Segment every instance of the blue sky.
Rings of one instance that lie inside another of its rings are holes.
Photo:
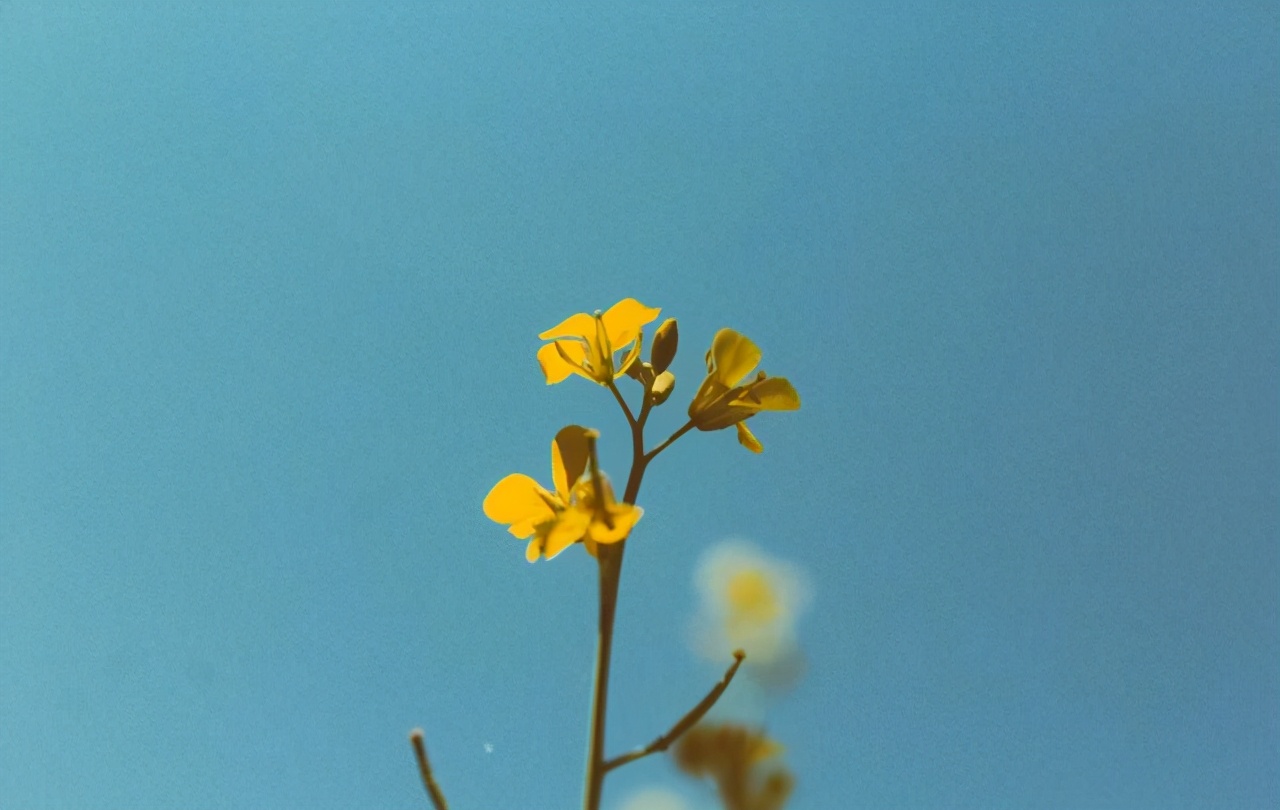
[[[1274,4],[988,5],[978,11],[945,4],[652,5],[641,8],[329,4],[11,4],[0,10],[0,803],[14,807],[425,807],[405,735],[420,724],[453,806],[555,808],[579,802],[594,636],[594,564],[577,549],[537,566],[479,508],[488,487],[511,471],[549,478],[549,439],[569,422],[599,427],[606,470],[625,476],[626,428],[606,393],[578,380],[548,389],[534,360],[540,330],[631,295],[681,320],[676,394],[654,421],[658,436],[678,426],[714,331],[731,325],[761,345],[765,369],[794,381],[805,407],[753,421],[766,452],[752,457],[726,431],[683,438],[650,469],[624,571],[609,740],[614,751],[650,740],[720,677],[686,645],[698,558],[716,541],[740,537],[809,571],[815,602],[799,628],[809,671],[767,717],[800,781],[793,807],[1266,807],[1280,802],[1280,62]],[[707,799],[656,757],[610,778],[607,805],[654,784]]]

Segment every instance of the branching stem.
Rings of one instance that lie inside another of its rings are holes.
[[[605,775],[612,769],[647,754],[630,753],[609,761],[605,756],[605,727],[607,711],[607,697],[614,626],[621,569],[626,543],[625,539],[616,543],[597,545],[599,576],[599,623],[583,810],[599,810]],[[693,427],[691,420],[660,445],[646,453],[644,445],[644,428],[655,402],[647,385],[639,415],[634,415],[614,382],[610,380],[608,387],[623,410],[632,432],[633,459],[622,502],[635,505],[647,466],[656,456]],[[722,682],[670,731],[653,744],[664,742],[662,751],[702,717],[729,684],[742,659],[735,654],[736,659]]]
[[[659,454],[678,439],[694,427],[694,422],[690,420],[667,439],[652,450],[645,454],[644,459],[646,464]]]

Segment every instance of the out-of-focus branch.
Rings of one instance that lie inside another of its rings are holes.
[[[728,669],[721,681],[717,683],[703,699],[687,713],[668,731],[643,748],[637,749],[609,760],[605,762],[603,767],[606,772],[654,753],[664,752],[690,728],[696,724],[712,707],[731,682],[745,657],[743,650],[736,650],[734,654],[734,662]]]
[[[443,793],[434,778],[425,749],[423,729],[417,728],[410,733],[410,738],[415,754],[423,783],[433,806],[438,810],[448,810],[448,805]]]

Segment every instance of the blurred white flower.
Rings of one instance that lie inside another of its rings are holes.
[[[696,571],[696,582],[701,598],[701,611],[694,624],[694,645],[697,653],[718,664],[730,659],[734,650],[743,648],[747,655],[744,668],[767,686],[782,687],[793,683],[802,668],[802,660],[796,640],[796,622],[811,600],[807,577],[796,566],[769,556],[747,543],[727,541],[714,546],[705,553]]]
[[[663,789],[651,788],[632,795],[621,807],[620,810],[688,810],[688,804],[677,794]]]

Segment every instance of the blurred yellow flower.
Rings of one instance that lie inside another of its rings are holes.
[[[703,723],[688,731],[677,743],[673,758],[677,767],[691,776],[711,779],[716,783],[721,801],[727,810],[782,810],[794,790],[795,780],[790,770],[775,759],[783,750],[781,745],[759,730],[733,723],[709,724]]]
[[[699,652],[711,661],[721,661],[735,649],[743,649],[747,654],[745,669],[772,686],[785,686],[799,674],[800,658],[796,637],[796,623],[809,602],[809,588],[802,572],[794,566],[766,555],[747,544],[726,542],[711,548],[699,564],[696,580],[702,599],[701,614],[695,622],[695,641]]]
[[[739,442],[753,452],[762,452],[762,445],[745,425],[745,421],[761,411],[797,410],[800,406],[799,395],[785,377],[769,377],[762,371],[750,382],[743,383],[760,362],[761,352],[751,340],[734,330],[726,328],[718,332],[706,357],[708,374],[690,404],[688,413],[692,422],[699,430],[712,431],[736,425]]]
[[[519,539],[531,538],[526,550],[526,558],[532,563],[542,556],[551,559],[576,542],[583,540],[592,549],[595,543],[613,543],[625,538],[642,515],[644,510],[632,505],[617,503],[607,478],[599,475],[599,485],[589,477],[582,481],[592,455],[588,429],[572,425],[562,429],[552,442],[553,491],[548,490],[526,474],[507,475],[493,487],[484,500],[483,509],[486,516],[498,523],[510,524],[508,531]]]
[[[579,313],[539,335],[540,339],[553,341],[541,347],[537,355],[548,385],[559,383],[574,373],[606,386],[623,373],[641,354],[640,335],[642,327],[656,319],[661,309],[647,307],[634,299],[627,297],[602,313],[591,314]],[[630,348],[620,364],[615,364],[614,353]]]

